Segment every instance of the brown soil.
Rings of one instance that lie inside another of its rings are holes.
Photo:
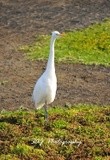
[[[0,89],[1,87],[0,95],[1,101],[0,105],[0,109],[15,109],[22,105],[29,108],[33,106],[31,99],[31,95],[35,82],[38,77],[43,71],[45,66],[45,62],[39,61],[32,61],[26,60],[25,55],[18,50],[19,46],[30,43],[34,41],[36,35],[41,34],[47,34],[54,30],[58,30],[61,32],[67,30],[84,27],[96,22],[99,22],[105,18],[110,17],[110,1],[106,0],[67,0],[69,1],[64,0],[60,1],[56,0],[52,1],[46,0],[33,0],[29,1],[21,0],[0,0],[0,19],[1,23],[0,28],[0,60],[1,64],[0,81]],[[67,105],[79,103],[85,103],[105,105],[108,104],[110,105],[110,67],[98,66],[93,65],[89,66],[84,65],[80,64],[56,64],[56,69],[58,80],[58,90],[55,102],[54,101],[53,105]]]

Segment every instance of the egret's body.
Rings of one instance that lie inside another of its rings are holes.
[[[52,35],[50,45],[50,52],[48,61],[47,66],[45,71],[38,80],[35,85],[33,93],[33,100],[35,104],[36,109],[40,109],[40,108],[44,107],[45,111],[45,118],[47,118],[47,108],[48,104],[52,103],[54,100],[56,95],[57,85],[57,81],[55,72],[54,55],[54,45],[56,38],[61,34],[57,31],[53,31],[55,32],[52,32]]]

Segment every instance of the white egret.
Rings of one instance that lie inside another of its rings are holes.
[[[47,111],[48,105],[54,101],[56,95],[57,85],[57,80],[55,72],[55,68],[54,55],[54,46],[56,38],[60,36],[60,33],[57,31],[53,31],[52,33],[50,45],[50,52],[46,68],[45,72],[43,73],[36,83],[34,88],[32,97],[35,104],[35,108],[38,109],[42,108],[43,107],[44,107],[45,113],[45,119],[49,118],[48,117],[48,113]]]

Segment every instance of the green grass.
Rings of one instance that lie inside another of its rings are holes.
[[[21,109],[14,111],[7,111],[3,110],[0,115],[0,160],[22,160],[20,159],[27,160],[29,159],[34,160],[47,160],[56,159],[60,160],[77,159],[103,160],[110,159],[110,106],[104,106],[82,105],[72,106],[74,107],[65,108],[59,107],[49,108],[49,123],[47,124],[44,123],[44,115],[43,110],[39,110],[35,112],[30,110]]]
[[[99,24],[95,24],[90,26],[90,27],[83,29],[70,32],[66,32],[64,36],[61,38],[57,39],[55,46],[55,48],[56,56],[55,54],[56,61],[60,62],[61,61],[68,61],[72,63],[79,62],[79,63],[90,64],[95,64],[110,65],[110,21],[109,19]],[[29,46],[25,46],[21,47],[22,50],[27,53],[28,57],[29,58],[33,60],[37,59],[39,60],[43,60],[48,58],[49,49],[50,37],[51,36],[45,35],[40,35],[42,36],[37,36],[36,41],[35,43]]]

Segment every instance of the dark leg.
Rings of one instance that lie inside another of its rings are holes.
[[[45,113],[44,112],[45,116],[44,114],[45,118],[46,122],[48,119],[48,113],[47,108],[47,104],[45,104],[44,107],[44,111]]]

